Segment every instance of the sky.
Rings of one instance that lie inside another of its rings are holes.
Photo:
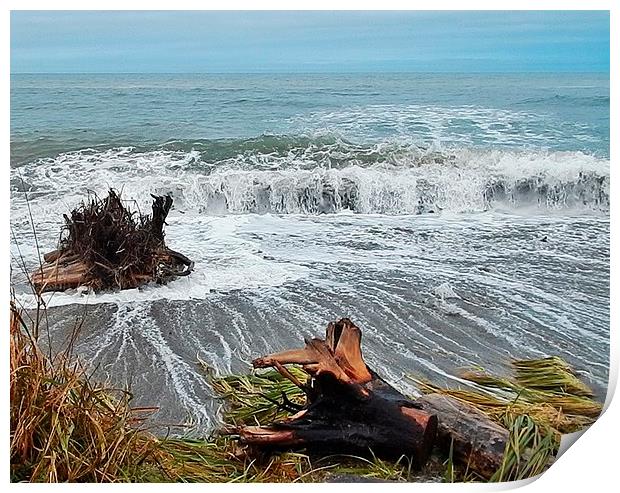
[[[11,11],[11,73],[214,73],[283,72],[609,72],[609,13],[605,11],[382,11],[295,11]]]

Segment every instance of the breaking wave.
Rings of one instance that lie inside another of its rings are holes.
[[[338,169],[317,168],[309,170],[263,171],[233,171],[215,173],[203,180],[197,180],[192,187],[181,190],[185,203],[198,208],[202,212],[215,214],[236,213],[297,213],[304,214],[333,213],[347,210],[359,213],[404,214],[434,213],[444,210],[455,212],[481,211],[496,207],[513,207],[576,208],[609,209],[609,177],[593,171],[574,170],[573,174],[556,175],[540,170],[522,174],[513,170],[493,170],[434,165],[410,168],[381,167],[365,168],[354,166]]]
[[[406,214],[483,211],[487,209],[533,207],[551,209],[569,208],[607,211],[609,207],[609,160],[579,152],[451,149],[442,151],[394,142],[385,142],[369,145],[352,144],[337,138],[321,139],[267,136],[256,140],[203,142],[188,150],[188,143],[169,143],[163,148],[148,150],[123,147],[103,150],[87,149],[33,162],[12,171],[13,192],[31,191],[31,195],[71,201],[71,192],[81,199],[87,189],[102,193],[109,187],[123,189],[125,197],[141,201],[151,193],[173,193],[177,208],[212,215],[255,213],[298,214],[315,214],[351,211],[357,213]],[[74,189],[77,182],[82,190]]]

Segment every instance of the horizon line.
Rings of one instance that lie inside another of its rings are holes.
[[[436,70],[432,71],[412,70],[388,71],[236,71],[214,72],[188,72],[184,71],[174,72],[155,71],[127,72],[122,71],[108,72],[104,71],[66,72],[10,72],[9,76],[18,75],[326,75],[333,74],[331,75],[388,74],[501,74],[551,74],[560,73],[583,74],[610,74],[610,70],[576,70],[574,71],[561,69],[559,70],[534,70],[486,71],[468,71]]]

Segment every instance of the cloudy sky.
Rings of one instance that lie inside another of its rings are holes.
[[[259,11],[250,12],[48,11],[13,11],[11,15],[11,73],[30,72],[321,72],[533,72],[548,71],[609,72],[609,12],[474,12],[336,12],[282,12]]]

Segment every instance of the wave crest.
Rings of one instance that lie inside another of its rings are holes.
[[[609,209],[609,168],[608,161],[579,153],[517,153],[504,151],[482,152],[461,151],[432,158],[407,155],[397,163],[368,166],[352,165],[341,168],[314,167],[310,169],[256,170],[223,169],[197,179],[189,186],[184,186],[179,190],[185,205],[212,214],[239,213],[296,213],[305,214],[332,213],[347,210],[360,213],[403,214],[433,213],[443,210],[454,212],[479,211],[499,207],[583,208],[605,210]]]
[[[191,209],[212,215],[253,213],[314,214],[350,211],[361,213],[402,214],[434,213],[444,210],[454,212],[483,211],[491,208],[522,207],[595,209],[605,211],[609,210],[609,160],[577,152],[562,152],[453,149],[449,151],[424,150],[418,147],[382,143],[363,149],[347,149],[350,155],[344,160],[343,142],[312,142],[303,153],[246,152],[216,163],[205,161],[200,152],[175,150],[138,151],[128,148],[101,151],[87,150],[33,163],[19,169],[27,184],[17,183],[13,188],[16,193],[26,190],[29,183],[36,185],[36,196],[50,194],[69,200],[69,193],[82,194],[86,189],[104,192],[107,187],[123,188],[125,197],[141,201],[152,192],[173,193],[178,208]],[[373,156],[371,160],[357,159],[358,155]],[[337,158],[338,166],[332,166],[331,156]],[[77,182],[85,190],[74,190]],[[333,145],[339,146],[339,154],[334,152]]]

